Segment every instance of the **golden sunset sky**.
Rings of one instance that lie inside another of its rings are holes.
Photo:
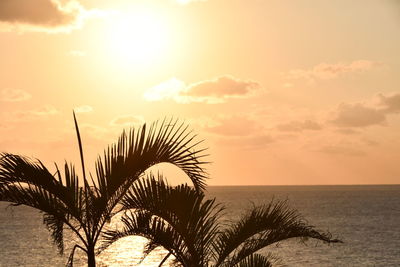
[[[173,117],[186,121],[205,142],[203,146],[210,148],[209,185],[340,184],[400,184],[400,0],[207,0],[201,1],[179,0],[115,1],[97,0],[0,0],[0,151],[22,154],[42,159],[52,170],[54,161],[62,164],[66,158],[78,164],[78,152],[71,110],[76,111],[81,130],[88,165],[92,165],[94,158],[125,129],[146,122]]]

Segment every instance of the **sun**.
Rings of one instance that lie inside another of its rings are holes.
[[[135,65],[139,67],[153,65],[162,60],[167,52],[169,43],[169,35],[167,23],[157,14],[147,10],[139,10],[135,12],[125,13],[120,12],[114,16],[110,23],[109,33],[107,35],[107,42],[111,52],[112,57],[116,60],[126,65]]]

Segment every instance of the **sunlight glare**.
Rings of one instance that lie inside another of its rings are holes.
[[[124,64],[141,66],[146,66],[154,64],[161,60],[163,56],[167,53],[168,39],[168,30],[166,25],[159,16],[146,10],[142,10],[134,13],[124,14],[120,13],[116,15],[112,22],[111,31],[109,35],[110,48],[111,48],[114,58]]]

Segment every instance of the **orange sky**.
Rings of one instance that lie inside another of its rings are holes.
[[[88,164],[127,127],[170,116],[186,120],[210,149],[209,185],[308,184],[369,184],[400,183],[400,2],[395,0],[297,0],[149,0],[145,1],[67,0],[0,0],[0,150],[40,158],[46,162],[71,160],[78,164],[78,154],[71,110],[76,110],[81,127]]]

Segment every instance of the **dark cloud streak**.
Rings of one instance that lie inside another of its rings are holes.
[[[0,0],[0,22],[10,26],[21,26],[21,25],[44,30],[54,30],[58,28],[68,28],[77,26],[80,15],[85,11],[78,1],[62,1],[64,2],[53,0]]]

